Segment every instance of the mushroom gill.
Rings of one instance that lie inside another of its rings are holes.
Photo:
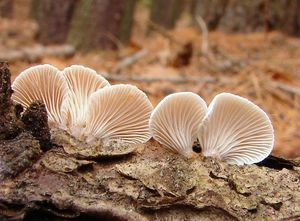
[[[74,65],[61,71],[50,65],[39,65],[30,68],[22,72],[16,79],[13,84],[13,88],[15,92],[13,96],[14,101],[18,102],[26,108],[35,100],[40,100],[44,102],[47,109],[50,126],[64,129],[74,137],[80,141],[107,140],[119,140],[125,143],[141,143],[146,142],[150,137],[149,126],[149,119],[153,108],[147,96],[140,90],[136,87],[131,85],[118,85],[110,86],[107,80],[93,70],[79,65]]]
[[[100,75],[95,71],[89,68],[79,65],[72,65],[72,66],[65,68],[62,72],[66,80],[69,89],[68,91],[68,95],[63,104],[62,109],[64,120],[63,124],[73,136],[78,137],[82,137],[82,130],[85,126],[86,122],[86,116],[88,107],[89,99],[92,93],[99,89],[110,85],[107,80]]]
[[[58,69],[50,65],[47,64],[43,65],[39,65],[29,68],[22,72],[20,74],[15,80],[12,85],[13,92],[12,98],[15,102],[20,103],[23,107],[27,108],[33,102],[37,100],[41,100],[45,104],[48,116],[48,119],[50,126],[53,125],[57,126],[61,124],[63,120],[63,117],[61,113],[61,109],[63,102],[67,95],[68,91],[68,87],[65,79]]]
[[[239,165],[256,163],[261,161],[269,155],[273,149],[274,139],[274,132],[271,121],[265,112],[257,106],[248,100],[242,97],[228,93],[221,93],[215,97],[209,106],[207,115],[199,129],[198,137],[202,150],[204,156],[211,156],[216,157],[231,164],[235,164]]]
[[[121,84],[103,88],[93,93],[91,96],[87,113],[86,126],[84,132],[87,137],[87,142],[91,142],[96,139],[106,140],[104,139],[115,140],[119,140],[125,143],[130,143],[134,144],[139,143],[143,143],[150,139],[150,134],[148,125],[149,123],[149,118],[153,108],[146,94],[133,85],[125,85]]]
[[[204,100],[198,95],[194,93],[190,92],[179,92],[181,93],[176,93],[166,96],[158,105],[154,110],[151,116],[149,125],[152,136],[160,143],[164,146],[187,157],[191,156],[193,151],[192,149],[194,141],[197,139],[197,134],[199,126],[203,119],[205,115],[207,110],[207,106]]]

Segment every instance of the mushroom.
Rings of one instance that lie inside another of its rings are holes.
[[[155,140],[156,140],[164,146],[187,157],[191,156],[193,152],[192,148],[194,142],[197,138],[197,134],[199,126],[203,119],[205,115],[207,110],[207,106],[205,102],[201,97],[194,93],[190,92],[179,92],[181,93],[176,93],[166,96],[158,105],[154,110],[150,118],[150,131]]]
[[[86,117],[86,128],[83,130],[86,137],[86,141],[90,143],[95,140],[100,139],[103,141],[108,140],[117,140],[122,142],[120,143],[130,143],[132,144],[143,143],[150,139],[149,124],[149,118],[153,108],[146,94],[133,85],[125,85],[121,84],[103,88],[93,93],[90,98]]]
[[[72,65],[72,66],[65,68],[62,72],[66,80],[67,84],[69,88],[67,99],[65,99],[62,110],[64,118],[64,122],[63,123],[72,135],[76,137],[82,137],[81,131],[85,126],[86,117],[90,95],[97,90],[106,86],[110,85],[107,80],[100,75],[95,71],[89,68],[79,65]]]
[[[228,93],[221,93],[215,97],[209,106],[207,114],[199,130],[198,137],[203,155],[208,156],[216,157],[231,164],[235,164],[239,165],[256,163],[261,161],[271,153],[274,142],[274,133],[271,121],[265,112],[257,106],[248,100],[242,97]]]
[[[29,107],[29,105],[34,101],[39,100],[44,101],[48,115],[48,120],[50,125],[57,125],[61,124],[62,120],[61,109],[63,101],[66,97],[68,91],[68,87],[66,83],[65,79],[58,69],[48,64],[40,65],[34,66],[23,71],[15,80],[12,85],[12,88],[14,91],[12,98],[15,102],[19,103],[25,108]]]

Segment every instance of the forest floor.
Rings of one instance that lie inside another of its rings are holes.
[[[215,95],[221,92],[230,92],[248,98],[266,111],[273,122],[276,140],[275,144],[274,155],[292,158],[300,156],[300,61],[300,39],[288,37],[278,32],[264,33],[230,34],[215,32],[209,33],[208,42],[208,50],[204,49],[200,30],[184,23],[179,25],[172,31],[167,31],[155,28],[148,34],[145,26],[142,22],[136,24],[130,45],[126,47],[119,44],[119,51],[94,51],[87,53],[76,52],[73,56],[65,58],[48,56],[33,60],[27,59],[19,60],[9,63],[14,78],[23,70],[35,64],[48,63],[62,69],[67,66],[74,64],[81,64],[96,70],[100,73],[104,73],[112,84],[121,83],[129,83],[134,84],[145,91],[155,106],[164,96],[174,92],[185,91],[191,91],[200,95],[209,103]],[[13,49],[36,46],[35,39],[38,27],[32,22],[28,21],[0,20],[0,53],[4,54]]]

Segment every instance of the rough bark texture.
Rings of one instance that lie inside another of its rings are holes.
[[[20,120],[20,114],[22,111],[22,107],[13,103],[11,99],[12,92],[10,79],[11,75],[8,66],[5,62],[1,62],[0,65],[0,139],[0,183],[2,183],[6,178],[15,176],[33,164],[39,157],[41,153],[40,146],[38,140],[42,140],[46,142],[50,143],[50,138],[49,129],[45,128],[47,124],[47,114],[44,105],[40,103],[33,103],[26,111],[23,116],[25,121]],[[39,134],[35,131],[39,129]],[[31,123],[30,125],[26,125],[26,123]]]
[[[151,4],[151,13],[150,17],[151,21],[165,28],[170,29],[174,28],[175,24],[181,13],[183,5],[183,0],[163,0],[165,1],[157,0],[153,0]]]
[[[8,66],[5,62],[0,62],[0,139],[7,139],[16,137],[19,134],[20,130],[17,119],[16,118],[16,113],[15,108],[12,103],[11,98],[12,92],[10,79],[11,75],[9,71]]]
[[[0,17],[11,18],[13,17],[13,10],[14,4],[14,0],[0,0]]]
[[[276,0],[272,1],[266,0],[246,0],[242,1],[236,0],[195,0],[195,8],[194,12],[195,16],[199,15],[204,19],[211,30],[218,29],[229,32],[236,31],[245,32],[260,31],[264,30],[268,31],[274,29],[285,29],[287,24],[288,24],[293,31],[297,31],[299,26],[295,25],[295,20],[299,25],[299,8],[297,9],[299,1],[295,0],[288,1],[284,0]]]
[[[45,107],[36,101],[27,111],[27,116],[34,116],[41,120],[35,121],[24,120],[19,124],[22,131],[13,138],[0,140],[0,220],[9,220],[44,221],[53,220],[57,221],[68,220],[211,220],[294,220],[300,219],[300,160],[289,161],[270,157],[259,165],[239,166],[228,165],[215,159],[202,157],[200,153],[195,153],[194,158],[188,159],[164,149],[157,143],[151,140],[147,144],[135,146],[131,151],[120,152],[116,155],[110,154],[105,157],[101,155],[85,156],[82,151],[91,148],[82,142],[77,142],[63,131],[59,130],[53,130],[51,136],[54,143],[52,149],[43,153],[40,149],[39,139],[49,133],[45,126]],[[35,128],[42,128],[45,133],[36,133]],[[9,98],[11,90],[4,90]],[[9,88],[9,81],[7,81],[5,88]],[[8,71],[0,71],[1,76]],[[119,144],[117,152],[123,148]]]
[[[64,43],[66,40],[70,25],[72,17],[77,0],[66,0],[62,1],[44,0],[34,1],[33,0],[32,4],[36,4],[32,6],[32,16],[36,18],[40,29],[38,39],[41,43],[45,44]]]
[[[115,49],[121,44],[125,44],[129,41],[131,34],[131,30],[133,19],[133,13],[136,1],[137,0],[81,0],[76,10],[72,24],[72,28],[69,34],[69,42],[73,44],[80,49],[87,50],[94,48],[107,49]]]
[[[32,136],[36,138],[39,142],[41,148],[45,151],[51,148],[50,137],[50,130],[47,121],[47,113],[45,105],[42,102],[39,101],[32,103],[26,110],[23,114],[21,119],[25,125],[25,129],[31,132]]]

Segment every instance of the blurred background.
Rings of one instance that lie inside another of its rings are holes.
[[[224,91],[234,93],[248,98],[268,112],[274,124],[276,136],[274,155],[292,158],[300,156],[300,0],[162,0],[0,0],[0,60],[8,60],[14,78],[23,70],[35,64],[48,63],[62,69],[72,64],[81,64],[94,69],[101,73],[112,83],[131,83],[136,85],[147,93],[154,105],[171,92],[191,91],[200,95],[209,103],[216,94]]]

